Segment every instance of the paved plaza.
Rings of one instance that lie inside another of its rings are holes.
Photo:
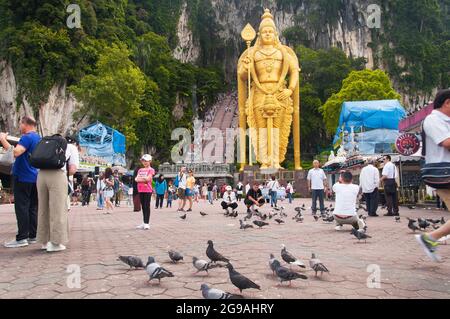
[[[142,221],[142,215],[127,207],[118,208],[111,216],[96,210],[93,204],[89,207],[74,207],[70,213],[70,242],[66,251],[52,254],[39,250],[40,244],[18,249],[7,249],[0,246],[0,298],[202,298],[200,288],[202,282],[229,292],[236,292],[235,287],[230,283],[227,268],[212,269],[209,274],[194,274],[192,256],[207,259],[205,252],[209,238],[214,241],[216,250],[230,259],[236,270],[247,276],[261,286],[261,290],[244,290],[244,296],[256,298],[450,298],[450,245],[441,245],[439,252],[444,258],[444,262],[437,264],[428,260],[407,227],[406,217],[450,218],[450,213],[419,208],[413,210],[406,208],[401,209],[402,220],[397,224],[392,218],[382,217],[368,219],[368,234],[374,237],[365,243],[359,243],[350,233],[350,227],[340,231],[334,231],[334,224],[328,224],[321,221],[315,222],[310,213],[306,211],[304,223],[297,223],[291,218],[295,215],[294,207],[305,203],[308,208],[311,201],[302,198],[293,204],[283,203],[289,216],[283,226],[270,221],[270,226],[264,229],[251,229],[244,231],[239,229],[239,219],[224,218],[218,201],[212,206],[203,201],[195,206],[184,222],[175,209],[152,210],[150,231],[134,229]],[[268,267],[269,254],[273,253],[281,262],[280,245],[284,243],[289,251],[308,265],[304,272],[309,278],[281,286]],[[116,260],[119,255],[136,255],[146,261],[148,256],[155,256],[157,262],[174,273],[175,278],[165,278],[159,286],[157,281],[147,284],[148,276],[144,270],[128,270],[128,266]],[[2,205],[0,209],[0,243],[13,239],[16,231],[16,221],[12,205]],[[331,272],[316,279],[308,264],[313,251]],[[167,253],[168,249],[175,249],[184,255],[184,262],[176,265],[170,263]],[[77,269],[77,264],[81,272],[81,287],[70,288],[70,270]],[[367,280],[375,277],[379,265],[381,282],[379,288],[368,288]],[[238,209],[242,219],[245,211],[242,203]],[[264,208],[262,212],[270,212],[270,206]],[[209,214],[204,217],[200,215],[200,210]]]

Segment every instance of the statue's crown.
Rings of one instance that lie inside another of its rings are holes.
[[[259,28],[260,32],[264,27],[271,27],[275,30],[276,30],[276,26],[274,20],[273,15],[271,14],[269,9],[265,9],[265,13],[262,16],[262,20]]]

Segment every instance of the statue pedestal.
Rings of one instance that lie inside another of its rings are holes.
[[[295,171],[285,170],[262,170],[257,166],[246,166],[243,171],[239,173],[239,180],[244,184],[256,182],[260,183],[264,183],[272,177],[270,176],[275,176],[281,184],[285,185],[289,182],[294,182],[294,188],[296,195],[304,198],[307,197],[311,197],[308,191],[307,176],[308,171],[300,170]]]

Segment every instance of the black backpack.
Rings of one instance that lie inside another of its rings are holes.
[[[67,161],[66,158],[67,140],[61,136],[57,134],[58,135],[48,136],[43,138],[37,145],[32,153],[30,159],[30,165],[36,168],[45,170],[56,169],[60,169],[65,166]]]

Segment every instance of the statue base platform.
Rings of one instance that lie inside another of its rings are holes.
[[[308,191],[307,176],[308,171],[302,170],[271,169],[260,169],[260,167],[256,165],[252,166],[245,166],[243,171],[239,172],[239,180],[244,184],[256,182],[260,183],[264,183],[271,179],[272,176],[275,176],[279,182],[285,185],[289,182],[293,183],[294,188],[296,196],[305,197],[311,197]]]

